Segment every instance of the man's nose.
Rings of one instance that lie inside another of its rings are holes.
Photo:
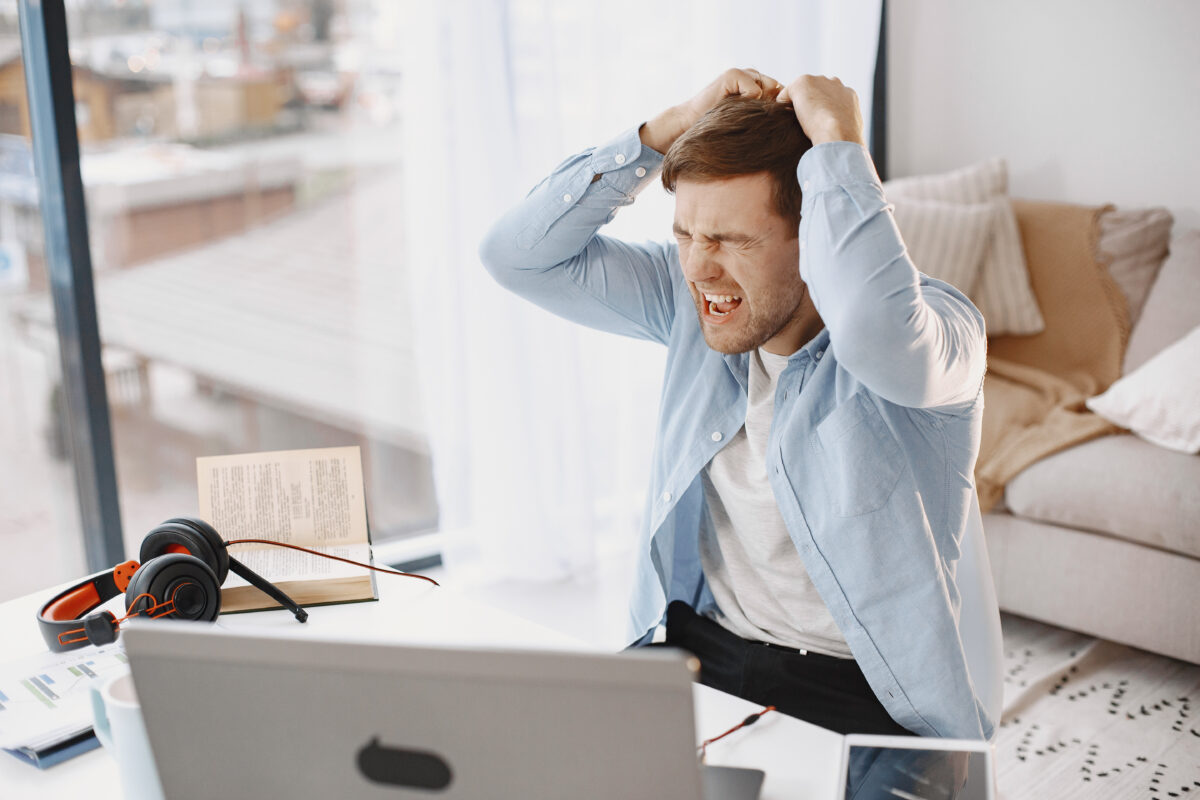
[[[718,259],[708,252],[704,248],[692,247],[687,254],[686,259],[681,262],[682,270],[686,279],[693,283],[705,284],[714,282],[722,276],[723,270]]]

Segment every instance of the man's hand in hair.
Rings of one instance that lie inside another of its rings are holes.
[[[848,141],[865,145],[864,125],[857,96],[853,89],[843,85],[840,79],[821,76],[804,75],[797,78],[775,96],[778,102],[791,102],[801,127],[814,145],[836,141]]]
[[[640,136],[642,143],[661,153],[665,153],[673,142],[714,106],[726,97],[735,95],[750,98],[772,98],[784,87],[778,81],[753,69],[728,69],[690,100],[668,109],[641,127]]]

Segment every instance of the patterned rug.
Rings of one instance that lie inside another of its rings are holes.
[[[1004,713],[997,739],[999,795],[1005,800],[1095,798],[1192,798],[1200,800],[1200,667],[1010,615],[1002,615],[1005,655]]]

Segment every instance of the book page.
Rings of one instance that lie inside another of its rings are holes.
[[[237,553],[236,558],[254,572],[269,579],[306,580],[322,580],[332,578],[366,576],[370,571],[362,567],[286,548],[247,546],[256,548]],[[313,547],[315,551],[365,563],[373,563],[370,545],[364,544]],[[230,587],[247,585],[245,580],[230,572],[223,586]]]
[[[368,543],[364,488],[359,447],[346,447],[283,451],[197,458],[197,471],[200,516],[209,522],[224,539],[259,538],[310,547]],[[241,553],[261,545],[234,545],[230,552]]]
[[[301,605],[367,600],[379,598],[373,573],[361,567],[283,548],[264,548],[238,554],[239,559],[255,572],[269,578],[280,589]],[[231,612],[275,608],[279,607],[275,601],[231,572],[221,588],[221,612]],[[363,543],[355,545],[313,548],[318,552],[327,553],[366,563],[372,563],[370,544]]]

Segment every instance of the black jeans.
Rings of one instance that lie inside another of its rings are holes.
[[[682,649],[695,655],[701,663],[700,683],[761,705],[774,705],[779,711],[843,734],[856,733],[899,735],[915,735],[894,721],[874,694],[856,661],[813,653],[801,654],[797,650],[742,639],[714,621],[696,614],[685,602],[673,601],[667,609],[666,645]]]

